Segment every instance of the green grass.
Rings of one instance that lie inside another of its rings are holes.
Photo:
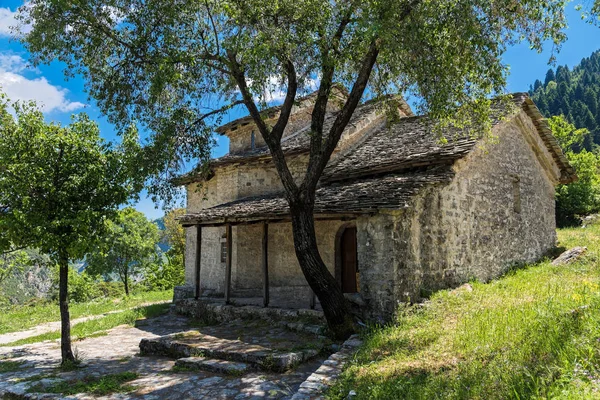
[[[23,361],[0,361],[0,373],[5,373],[19,371],[24,363]]]
[[[134,325],[137,320],[155,317],[169,311],[170,304],[157,304],[126,310],[120,313],[110,314],[98,319],[82,322],[71,327],[72,340],[81,340],[85,338],[102,336],[107,334],[106,331],[120,325]],[[1,346],[16,346],[26,344],[35,343],[47,340],[55,340],[60,338],[60,330],[47,333],[0,345]]]
[[[129,385],[125,385],[126,382],[136,379],[138,375],[132,372],[125,372],[121,373],[105,375],[99,378],[91,377],[85,377],[78,380],[62,381],[46,387],[40,384],[31,387],[27,392],[34,393],[38,392],[59,394],[66,395],[72,395],[80,393],[91,393],[97,395],[105,395],[113,393],[132,391],[133,387]]]
[[[579,399],[600,399],[600,224],[588,227],[558,230],[560,245],[569,248],[579,245],[588,246],[588,253],[581,261],[565,266],[553,266],[547,261],[513,271],[502,278],[487,284],[472,283],[473,290],[444,291],[436,293],[426,305],[400,308],[396,323],[387,327],[373,328],[363,334],[365,342],[338,382],[328,393],[329,399],[344,399],[352,389],[357,393],[355,399]]]
[[[16,306],[1,310],[0,315],[0,334],[25,330],[40,324],[47,322],[59,321],[60,317],[58,304],[51,303],[41,304],[37,303],[29,306]],[[167,291],[162,291],[144,292],[121,298],[103,298],[96,301],[85,303],[74,303],[70,305],[70,314],[72,319],[89,316],[103,314],[110,311],[121,310],[138,306],[144,303],[171,300],[173,295],[172,289]]]

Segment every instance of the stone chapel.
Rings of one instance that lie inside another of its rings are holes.
[[[473,279],[486,281],[501,274],[514,264],[533,262],[555,246],[555,185],[573,182],[576,176],[535,104],[525,93],[513,94],[514,108],[507,117],[494,120],[492,138],[478,138],[458,132],[447,132],[448,142],[443,145],[433,131],[433,121],[426,116],[415,116],[406,102],[401,102],[399,121],[390,126],[377,101],[366,102],[358,107],[323,175],[317,193],[314,219],[321,256],[354,307],[363,318],[385,320],[392,317],[399,303],[417,301],[437,290],[456,286]],[[186,298],[274,308],[320,308],[296,261],[287,204],[282,194],[283,189],[267,148],[251,118],[245,117],[221,126],[216,132],[229,138],[229,154],[211,161],[209,173],[188,173],[178,181],[187,188],[187,213],[180,220],[187,229],[185,286],[176,288],[175,300]],[[311,110],[316,93],[298,100],[281,143],[294,176],[302,176],[308,159]],[[330,102],[325,126],[332,123],[344,93],[338,89]],[[267,122],[276,121],[279,109],[275,107],[265,111]]]

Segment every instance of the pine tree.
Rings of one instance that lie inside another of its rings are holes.
[[[548,118],[552,116],[564,115],[567,120],[578,128],[587,128],[591,134],[585,142],[584,147],[589,150],[600,144],[600,85],[600,51],[596,51],[587,58],[582,59],[580,63],[571,70],[566,66],[560,66],[555,70],[551,69],[547,71],[543,86],[539,79],[534,82],[531,96],[544,116]]]
[[[598,106],[597,95],[591,87],[587,87],[585,91],[582,99],[592,113],[592,114],[596,116],[596,120],[597,118]]]
[[[547,86],[549,82],[554,81],[555,81],[555,75],[553,70],[551,69],[549,69],[546,75],[545,82],[545,86]]]

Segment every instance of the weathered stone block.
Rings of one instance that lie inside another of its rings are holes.
[[[175,364],[176,366],[188,369],[192,369],[203,370],[211,372],[233,375],[239,375],[248,371],[249,367],[247,364],[239,362],[235,362],[224,360],[211,359],[203,357],[188,357],[178,359]]]

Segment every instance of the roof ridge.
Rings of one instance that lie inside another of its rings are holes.
[[[235,119],[225,124],[221,125],[215,129],[215,132],[222,134],[228,130],[229,128],[248,120],[252,122],[254,118],[250,115],[246,115]],[[330,89],[337,89],[338,92],[331,91],[331,95],[335,95],[340,93],[345,96],[348,96],[348,93],[346,89],[342,84],[338,83],[334,83]],[[299,97],[294,100],[294,103],[302,102],[317,96],[319,90],[315,90],[315,91]],[[266,108],[263,110],[259,111],[259,114],[270,114],[279,111],[283,105],[279,104]]]

